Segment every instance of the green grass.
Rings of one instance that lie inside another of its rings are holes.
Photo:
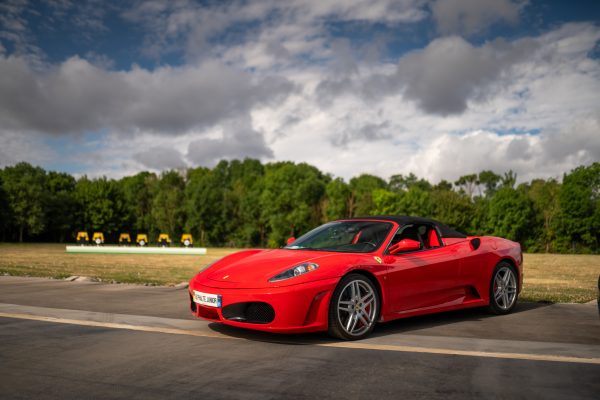
[[[520,300],[529,301],[568,302],[582,303],[597,299],[598,295],[598,289],[597,285],[600,272],[600,255],[577,255],[555,254],[524,254],[524,285]]]
[[[0,244],[0,273],[21,276],[64,278],[72,275],[87,276],[110,282],[163,285],[172,285],[189,280],[195,274],[214,261],[237,250],[225,248],[209,248],[205,256],[175,255],[99,254],[66,254],[64,245],[54,244]],[[524,287],[521,296],[521,301],[548,302],[586,302],[596,299],[598,295],[597,282],[600,271],[600,255],[591,255],[524,254]]]
[[[188,280],[209,264],[237,250],[235,249],[209,248],[207,255],[185,255],[121,254],[66,254],[65,245],[55,244],[0,244],[0,273],[18,276],[28,276],[62,278],[74,275],[94,277],[103,281],[126,283],[139,283],[161,285],[172,285]]]

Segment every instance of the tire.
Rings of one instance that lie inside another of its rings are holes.
[[[490,298],[488,309],[492,314],[501,315],[510,313],[516,306],[518,298],[518,282],[517,273],[514,267],[509,263],[505,261],[501,261],[494,269],[490,282],[489,294]]]
[[[361,274],[352,273],[342,278],[335,289],[330,302],[329,311],[329,326],[328,333],[334,337],[345,340],[359,340],[368,336],[372,331],[379,317],[380,309],[380,297],[375,283]]]

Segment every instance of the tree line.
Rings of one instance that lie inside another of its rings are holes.
[[[253,159],[220,161],[214,168],[199,167],[181,171],[171,170],[159,174],[144,172],[118,179],[74,177],[66,173],[50,171],[23,162],[0,170],[0,238],[4,241],[29,241],[64,242],[73,241],[78,230],[101,231],[114,243],[120,232],[147,233],[152,237],[164,232],[176,239],[184,232],[193,234],[197,243],[207,246],[279,247],[291,236],[298,236],[324,222],[342,218],[372,215],[413,215],[434,218],[470,235],[495,235],[518,241],[529,252],[568,252],[597,253],[600,248],[600,163],[577,167],[563,176],[562,181],[538,179],[517,185],[517,176],[511,170],[500,174],[488,170],[463,176],[454,182],[442,181],[434,184],[413,174],[392,176],[388,181],[365,173],[346,181],[329,175],[306,163],[278,162],[265,164]]]

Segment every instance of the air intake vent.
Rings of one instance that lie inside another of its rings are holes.
[[[472,250],[476,250],[480,247],[481,243],[481,239],[479,238],[473,238],[475,239],[471,239],[470,243]]]
[[[226,306],[222,310],[223,317],[228,320],[242,322],[260,324],[266,324],[271,322],[274,320],[275,314],[273,307],[267,303],[261,302],[245,302],[243,303],[237,303]]]

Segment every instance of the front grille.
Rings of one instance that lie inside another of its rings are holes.
[[[226,306],[222,310],[222,314],[225,319],[241,322],[261,324],[266,324],[272,322],[275,316],[275,312],[272,306],[267,303],[261,302],[244,302],[242,303],[237,303]]]

